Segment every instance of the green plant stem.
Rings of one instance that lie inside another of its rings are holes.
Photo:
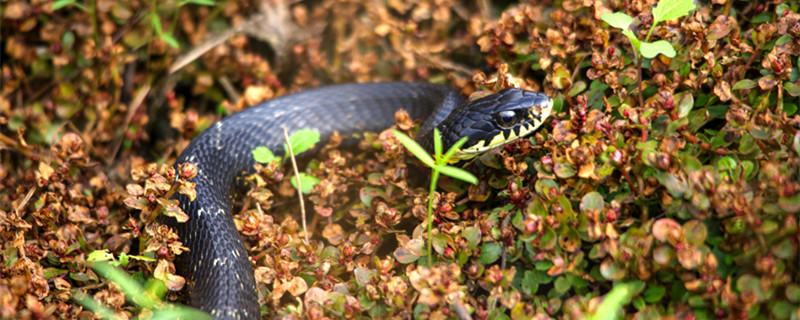
[[[432,176],[431,180],[429,197],[428,206],[428,223],[427,227],[428,237],[427,245],[428,253],[428,267],[432,266],[432,257],[433,253],[432,248],[432,241],[433,233],[432,235],[433,223],[433,204],[436,185],[437,185],[439,176],[439,171],[434,167],[432,170]]]
[[[643,95],[642,74],[642,69],[641,65],[643,58],[644,57],[639,56],[639,52],[635,49],[634,50],[636,56],[638,72],[638,88],[639,104],[640,108],[644,108]]]
[[[654,21],[649,30],[647,36],[646,34],[645,42],[649,42],[649,39],[656,25],[655,21]]]
[[[102,45],[100,43],[99,38],[99,34],[97,18],[97,0],[90,0],[89,14],[91,19],[91,24],[93,32],[93,38],[95,42],[95,46],[98,53],[95,55],[97,56],[102,49]],[[100,77],[99,73],[96,77]]]

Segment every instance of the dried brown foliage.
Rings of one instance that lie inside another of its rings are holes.
[[[70,299],[78,292],[86,292],[125,319],[140,312],[115,285],[92,271],[90,257],[115,261],[138,279],[155,278],[167,284],[167,300],[179,300],[184,280],[174,274],[173,258],[186,250],[173,231],[152,221],[159,213],[186,218],[170,197],[176,191],[192,196],[194,168],[169,166],[192,137],[225,115],[287,92],[338,82],[396,80],[446,82],[475,97],[510,85],[542,91],[555,98],[558,114],[536,135],[481,157],[470,169],[481,180],[474,186],[443,178],[436,193],[429,195],[413,177],[425,176],[390,132],[367,134],[357,150],[338,150],[334,140],[304,170],[320,180],[308,195],[311,244],[304,244],[290,171],[276,163],[259,165],[250,190],[238,201],[235,221],[248,245],[267,316],[320,319],[342,317],[454,317],[531,319],[577,319],[593,313],[616,280],[632,283],[637,290],[627,308],[628,318],[797,318],[800,304],[800,217],[800,83],[800,18],[797,3],[711,1],[684,17],[656,26],[652,38],[669,41],[678,55],[646,60],[640,75],[628,40],[599,20],[602,14],[621,10],[634,18],[633,31],[642,38],[651,27],[653,0],[581,1],[500,6],[484,1],[427,0],[279,2],[219,2],[213,7],[162,2],[87,1],[53,10],[53,1],[3,1],[0,108],[0,318],[88,318],[92,313]],[[171,75],[169,69],[179,56],[227,29],[238,30]],[[427,197],[434,196],[434,265],[427,265],[425,220]],[[399,112],[398,129],[413,132],[413,121]],[[153,12],[158,14],[161,33],[152,24]]]

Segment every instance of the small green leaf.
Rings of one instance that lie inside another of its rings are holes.
[[[554,287],[556,291],[557,292],[563,294],[567,292],[571,287],[571,284],[566,277],[562,276],[558,277],[554,283]]]
[[[289,138],[291,145],[293,153],[297,155],[310,149],[317,143],[320,141],[320,133],[317,131],[309,129],[302,129],[292,133]],[[287,155],[288,153],[289,155],[288,148],[284,143],[284,147]]]
[[[252,154],[255,160],[259,163],[263,164],[267,164],[280,159],[274,155],[268,148],[262,146],[256,148],[252,150]]]
[[[440,157],[442,154],[442,145],[441,136],[439,130],[436,128],[434,128],[434,155],[436,155],[436,157]],[[441,163],[445,163],[447,162],[443,162]]]
[[[119,264],[125,267],[128,265],[130,256],[128,256],[125,252],[121,252],[119,256]]]
[[[733,158],[729,156],[723,156],[718,162],[718,169],[721,170],[731,170],[735,169],[737,165],[737,161]]]
[[[86,260],[91,262],[106,261],[110,261],[114,260],[114,256],[106,249],[102,249],[104,250],[95,250],[90,253],[89,254],[86,259]]]
[[[415,141],[403,133],[393,129],[393,133],[404,146],[422,162],[427,166],[433,168],[435,165],[433,158]]]
[[[58,10],[67,6],[70,5],[74,4],[76,0],[57,0],[59,1],[55,1],[52,5],[52,9],[53,11]]]
[[[654,24],[675,19],[681,17],[688,15],[689,11],[696,9],[693,0],[660,0],[655,8],[652,12],[654,20]]]
[[[158,35],[161,35],[163,32],[162,26],[159,18],[158,15],[153,14],[152,16],[151,14],[151,23],[154,29]]]
[[[601,15],[601,19],[608,24],[613,27],[620,29],[627,29],[633,21],[633,18],[622,12],[615,12],[613,13],[608,13]]]
[[[181,5],[189,3],[207,6],[214,6],[215,4],[216,3],[212,0],[185,0]]]
[[[448,163],[448,162],[457,151],[467,142],[468,138],[467,137],[463,137],[452,146],[451,147],[442,157],[442,163]],[[438,131],[438,129],[434,129],[434,133]]]
[[[796,153],[800,156],[800,132],[796,132],[794,137],[793,140],[793,144],[792,142],[793,148],[794,148]]]
[[[788,82],[784,83],[784,88],[788,94],[794,97],[800,96],[800,83],[793,83]]]
[[[673,100],[677,102],[678,116],[679,118],[683,118],[689,115],[694,105],[694,96],[690,93],[686,92],[682,92],[675,95]]]
[[[662,54],[671,58],[676,56],[676,52],[670,43],[664,40],[660,40],[652,43],[646,42],[642,42],[640,46],[641,55],[647,58],[654,58],[657,54]]]
[[[587,87],[586,82],[582,81],[577,81],[573,86],[571,90],[568,92],[568,96],[573,97],[577,96],[579,94],[584,91]]]
[[[599,210],[603,209],[604,205],[604,201],[601,194],[595,190],[584,195],[580,203],[580,209],[582,212],[588,210]]]
[[[496,242],[487,242],[482,245],[480,259],[484,264],[490,264],[496,261],[501,256],[502,248],[500,244]]]
[[[474,249],[480,240],[481,236],[481,232],[479,228],[475,227],[469,227],[463,230],[462,229],[461,236],[464,237],[467,241],[467,248],[470,249]]]
[[[751,89],[757,86],[757,82],[753,80],[749,79],[744,79],[739,81],[732,86],[732,90]]]
[[[460,168],[449,166],[445,166],[436,166],[433,170],[437,170],[443,174],[472,184],[478,184],[478,179],[474,175],[467,171]]]
[[[299,173],[301,187],[301,191],[305,194],[309,194],[314,186],[320,182],[320,179],[302,172]],[[294,176],[290,178],[291,185],[297,190],[297,179]]]
[[[530,270],[525,270],[524,275],[521,285],[522,290],[525,294],[532,295],[536,294],[538,288],[538,284],[534,278],[534,272]]]
[[[662,299],[662,298],[666,292],[666,288],[662,286],[654,285],[656,286],[650,286],[645,290],[643,294],[645,301],[649,303],[653,303],[657,302]]]
[[[161,33],[161,39],[163,40],[169,45],[174,48],[180,48],[180,46],[178,42],[171,34],[167,33],[163,33],[162,35]]]

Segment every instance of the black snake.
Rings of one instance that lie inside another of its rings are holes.
[[[510,88],[466,104],[457,91],[446,86],[426,83],[367,83],[330,86],[283,96],[244,110],[219,121],[194,138],[178,159],[175,166],[189,161],[197,166],[198,173],[195,178],[197,197],[193,202],[183,195],[176,195],[181,207],[190,217],[187,223],[178,223],[167,217],[166,223],[175,228],[181,240],[191,250],[179,256],[177,263],[178,273],[187,278],[191,305],[206,311],[216,318],[233,319],[259,319],[260,315],[253,269],[241,236],[237,232],[232,216],[233,195],[241,185],[236,178],[253,173],[254,159],[251,150],[264,145],[279,156],[283,150],[283,127],[292,132],[299,129],[311,129],[320,132],[322,141],[327,141],[335,131],[344,137],[359,132],[377,132],[394,125],[394,113],[399,109],[405,109],[413,119],[426,119],[419,129],[417,141],[430,152],[433,148],[432,133],[435,126],[441,131],[445,151],[461,137],[469,137],[457,156],[460,161],[466,161],[489,149],[505,144],[534,131],[550,113],[553,101],[544,94]]]

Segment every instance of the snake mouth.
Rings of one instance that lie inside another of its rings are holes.
[[[547,99],[543,104],[530,107],[527,111],[527,119],[521,123],[511,128],[497,130],[496,134],[480,140],[470,146],[463,147],[455,153],[452,162],[459,162],[473,159],[486,152],[509,144],[534,132],[543,124],[547,117],[551,114],[553,106],[553,99]]]

